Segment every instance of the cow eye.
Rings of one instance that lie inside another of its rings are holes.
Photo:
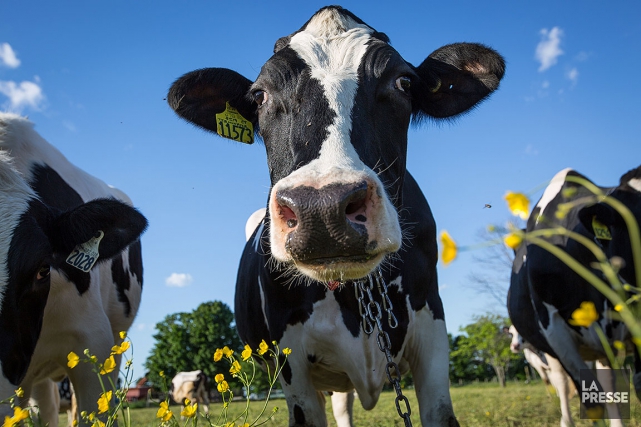
[[[266,102],[268,98],[268,94],[264,91],[262,90],[258,90],[253,93],[253,97],[254,103],[255,101],[258,106],[262,106]]]
[[[37,274],[36,279],[39,281],[41,281],[49,277],[50,273],[50,267],[49,265],[45,265],[40,268]]]
[[[404,92],[409,92],[411,86],[411,82],[410,78],[406,76],[403,76],[396,79],[395,84],[396,88]]]

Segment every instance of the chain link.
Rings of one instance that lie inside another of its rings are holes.
[[[385,369],[388,379],[394,388],[396,395],[395,402],[398,414],[404,421],[406,427],[413,427],[410,419],[411,411],[409,402],[402,392],[400,384],[400,370],[398,366],[394,361],[391,352],[391,342],[388,333],[384,331],[382,324],[383,310],[387,313],[388,326],[392,329],[398,327],[398,321],[392,310],[393,306],[388,294],[387,285],[384,280],[380,269],[377,269],[373,278],[371,274],[365,279],[354,282],[355,292],[359,307],[359,312],[362,318],[362,328],[365,334],[370,335],[374,332],[374,323],[378,330],[378,334],[376,338],[379,349],[385,354],[387,361]],[[382,307],[374,298],[372,293],[375,283],[382,302]],[[404,402],[404,411],[401,407],[401,402]]]

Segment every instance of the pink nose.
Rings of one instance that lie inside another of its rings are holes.
[[[510,348],[513,353],[518,353],[520,350],[520,344],[516,343],[517,344],[511,344]]]

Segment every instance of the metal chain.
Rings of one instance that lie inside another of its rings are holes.
[[[398,326],[398,320],[392,311],[393,307],[392,303],[388,295],[387,286],[382,276],[380,268],[374,273],[375,279],[370,274],[367,279],[355,281],[355,291],[359,306],[359,311],[362,318],[362,330],[369,336],[374,331],[374,323],[378,329],[377,342],[379,349],[385,354],[387,361],[385,369],[388,379],[394,388],[396,395],[395,403],[398,414],[404,421],[406,427],[413,427],[410,419],[411,411],[408,399],[403,395],[400,383],[401,374],[398,366],[394,361],[391,352],[391,342],[388,333],[384,331],[381,320],[382,318],[382,312],[381,305],[373,298],[372,291],[374,288],[374,281],[381,297],[383,308],[387,314],[389,327],[393,329]],[[400,402],[404,402],[405,412],[401,408]]]

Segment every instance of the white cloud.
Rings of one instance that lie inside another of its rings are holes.
[[[538,70],[539,72],[543,72],[557,63],[557,58],[565,53],[560,48],[561,38],[563,35],[563,31],[558,27],[554,27],[550,30],[544,28],[540,32],[542,39],[536,47],[535,56],[536,60],[540,62],[541,64]]]
[[[15,112],[21,112],[24,108],[29,107],[35,110],[41,110],[41,105],[45,98],[41,87],[38,84],[39,80],[36,76],[36,82],[24,81],[18,84],[13,81],[0,81],[0,93],[9,98],[9,101],[3,107]]]
[[[525,154],[529,156],[535,156],[539,154],[538,150],[531,144],[528,144],[525,149]]]
[[[577,69],[578,68],[573,68],[567,72],[567,77],[572,83],[574,85],[576,84],[578,79],[579,73]]]
[[[3,65],[9,68],[16,68],[20,65],[20,61],[11,47],[8,43],[2,43],[0,46],[0,65]]]
[[[173,273],[165,279],[166,285],[172,287],[184,287],[188,285],[193,281],[193,277],[187,273]]]
[[[542,82],[541,86],[544,90],[545,89],[549,88],[550,84],[549,81],[546,80]]]

